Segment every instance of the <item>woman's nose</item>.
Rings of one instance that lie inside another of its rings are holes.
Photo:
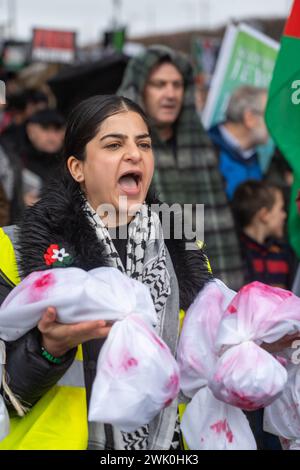
[[[130,145],[126,150],[125,154],[125,158],[130,160],[134,160],[137,161],[141,159],[141,152],[138,146],[136,145]]]

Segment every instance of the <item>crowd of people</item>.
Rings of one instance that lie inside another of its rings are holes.
[[[91,97],[78,105],[71,113],[67,120],[49,104],[48,96],[38,90],[25,90],[8,96],[7,105],[2,112],[0,127],[0,224],[2,228],[0,254],[9,243],[10,255],[0,261],[0,300],[1,304],[18,281],[9,274],[17,270],[20,280],[34,271],[48,269],[43,256],[52,243],[66,249],[73,259],[73,266],[86,270],[102,266],[113,266],[149,286],[159,320],[158,332],[175,356],[179,328],[179,310],[186,311],[211,277],[219,278],[230,288],[237,291],[248,282],[260,281],[271,286],[292,289],[295,270],[295,257],[285,238],[286,206],[291,179],[288,167],[285,174],[273,163],[265,175],[261,169],[256,146],[267,143],[269,137],[264,118],[268,90],[243,85],[233,92],[228,104],[225,120],[207,131],[202,126],[195,100],[195,80],[192,66],[186,55],[163,46],[152,46],[129,61],[118,94]],[[77,396],[70,392],[68,407],[64,408],[66,381],[57,386],[74,361],[78,345],[82,344],[84,379],[88,404],[96,369],[96,360],[112,325],[104,321],[85,322],[75,325],[59,324],[55,309],[50,305],[36,327],[14,343],[7,343],[7,374],[11,391],[26,407],[40,407],[39,414],[56,402],[55,406],[62,409],[63,417],[48,414],[47,430],[43,429],[43,436],[56,435],[68,441],[72,432]],[[153,421],[132,433],[122,433],[108,424],[89,422],[88,441],[82,447],[94,449],[178,449],[182,446],[177,403],[173,403]],[[184,250],[185,241],[160,237],[154,242],[148,237],[140,244],[137,229],[142,219],[146,232],[159,231],[160,220],[151,211],[151,203],[184,204],[204,204],[204,244],[196,250]],[[126,239],[111,234],[112,227],[96,213],[100,204],[112,204],[120,214],[119,195],[127,196],[129,208],[138,203],[140,210],[126,219]],[[279,440],[262,438],[262,424],[258,415],[248,417],[260,448],[278,448]],[[37,417],[34,431],[28,438],[32,449],[41,423]],[[282,165],[283,157],[277,154],[276,160]],[[68,413],[73,416],[68,428]]]

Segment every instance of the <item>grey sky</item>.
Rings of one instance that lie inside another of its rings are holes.
[[[249,16],[287,16],[292,0],[156,0],[118,0],[121,5],[118,16],[120,23],[127,23],[130,36],[134,36],[143,34],[192,29],[205,26],[211,27],[225,22],[229,19]],[[97,41],[105,29],[111,25],[113,16],[113,0],[15,0],[16,6],[16,18],[15,29],[18,36],[26,39],[30,37],[31,28],[37,26],[53,28],[77,30],[80,44]],[[4,22],[7,17],[7,4],[14,0],[0,0],[0,24]]]

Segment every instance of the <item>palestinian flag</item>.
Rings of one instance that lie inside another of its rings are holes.
[[[294,181],[291,194],[291,198],[288,222],[289,238],[291,244],[300,259],[300,216],[297,210],[296,200],[298,192],[300,189],[300,0],[294,0],[291,12],[286,24],[281,40],[281,44],[274,70],[269,92],[266,113],[266,122],[270,133],[278,147],[292,168],[294,175]]]

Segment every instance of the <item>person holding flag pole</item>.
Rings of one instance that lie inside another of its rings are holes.
[[[267,126],[273,139],[292,169],[294,178],[292,187],[289,212],[288,223],[289,240],[299,259],[300,257],[300,218],[297,208],[296,201],[297,195],[300,189],[300,62],[298,59],[300,55],[300,0],[294,0],[290,15],[287,20],[281,40],[281,46],[277,58],[269,91],[265,117]]]

